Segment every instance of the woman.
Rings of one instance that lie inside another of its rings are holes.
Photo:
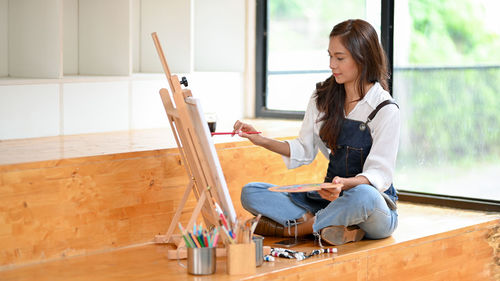
[[[234,133],[249,139],[253,143],[282,155],[288,168],[295,168],[312,162],[316,156],[318,149],[330,159],[323,189],[317,192],[297,193],[284,193],[272,192],[267,189],[273,185],[265,183],[249,183],[242,190],[241,198],[244,208],[254,214],[264,215],[255,232],[264,235],[285,236],[314,234],[331,244],[338,245],[353,241],[357,241],[363,238],[378,239],[390,236],[397,226],[397,215],[395,204],[397,197],[392,181],[398,147],[400,121],[398,108],[387,91],[388,74],[386,57],[373,27],[364,20],[346,20],[335,26],[330,34],[328,50],[332,75],[323,82],[316,85],[316,90],[310,99],[298,138],[294,140],[284,142],[245,132],[256,131],[251,125],[237,121],[234,126]]]

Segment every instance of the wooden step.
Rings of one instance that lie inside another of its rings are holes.
[[[266,262],[256,270],[256,274],[231,276],[226,273],[226,257],[217,257],[216,274],[204,278],[212,280],[329,280],[336,278],[347,280],[498,280],[500,272],[494,258],[494,250],[499,251],[498,242],[500,236],[498,215],[419,205],[401,203],[399,207],[400,213],[400,225],[392,237],[379,240],[365,240],[336,247],[339,254],[323,254],[301,261],[278,258],[273,262]],[[59,259],[38,264],[9,269],[5,268],[0,271],[0,280],[35,280],[39,281],[52,280],[192,280],[198,278],[191,275],[174,260],[169,260],[166,255],[171,246],[149,244],[90,255]],[[294,247],[294,250],[309,252],[319,247],[312,241],[307,244]],[[282,238],[268,238],[263,241],[266,246]]]
[[[165,233],[188,182],[177,148],[169,148],[161,145],[165,132],[143,132],[63,137],[13,141],[0,141],[0,280],[108,280],[118,279],[133,280],[194,279],[175,261],[168,260],[166,255],[171,246],[154,245],[154,236]],[[225,273],[225,257],[218,257],[216,275],[208,277],[224,280],[232,280],[244,278],[264,280],[297,279],[325,280],[336,277],[349,280],[499,280],[498,243],[499,214],[451,209],[405,203],[399,203],[399,227],[390,238],[379,240],[365,240],[338,247],[338,255],[322,255],[303,261],[279,259],[259,267],[255,276],[230,276]],[[320,156],[313,164],[288,171],[279,156],[246,142],[216,143],[217,151],[236,211],[246,215],[239,200],[241,187],[251,181],[263,181],[279,184],[322,182],[322,173],[316,172],[326,170],[327,160]],[[318,247],[312,242],[295,248],[306,252]],[[186,208],[194,208],[195,201],[191,195]],[[190,213],[184,213],[180,220],[185,223],[189,219]],[[265,245],[271,245],[276,239],[266,238]]]
[[[147,134],[143,143],[152,143],[147,146],[141,144],[137,135],[125,134],[121,138],[105,133],[100,139],[98,135],[82,136],[80,141],[70,137],[0,142],[0,153],[3,163],[0,168],[0,267],[51,260],[58,258],[99,252],[151,242],[157,234],[165,234],[188,183],[188,179],[177,148],[155,148],[158,142]],[[320,158],[311,165],[293,170],[287,170],[280,156],[245,142],[221,143],[215,145],[233,202],[238,213],[250,215],[242,208],[239,198],[242,186],[251,181],[269,181],[278,184],[289,184],[321,181],[321,175],[314,171],[325,169],[326,159]],[[78,142],[92,152],[80,154],[76,150]],[[195,197],[191,195],[186,206],[187,210],[195,208]],[[115,146],[121,149],[117,152],[102,154],[106,149]],[[181,222],[186,223],[190,218],[191,212],[182,214]],[[126,143],[136,142],[136,146],[127,148]],[[35,153],[44,148],[51,153]],[[73,157],[61,157],[69,154]]]

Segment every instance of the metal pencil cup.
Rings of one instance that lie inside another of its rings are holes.
[[[252,239],[255,244],[255,248],[256,266],[258,267],[262,265],[263,263],[264,256],[263,253],[263,243],[264,237],[255,235]]]
[[[187,269],[189,274],[198,275],[207,275],[215,273],[216,269],[216,247],[206,247],[204,248],[187,248]],[[179,262],[182,267],[186,267],[186,266]]]

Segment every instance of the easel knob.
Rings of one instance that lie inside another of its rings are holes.
[[[188,86],[188,82],[186,78],[186,77],[183,76],[181,79],[180,84],[184,85],[186,88]]]

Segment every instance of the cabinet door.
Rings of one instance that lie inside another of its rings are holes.
[[[84,1],[79,1],[79,74],[84,75],[131,75],[131,43],[130,20],[130,10],[131,4],[130,0],[86,0]]]
[[[62,0],[17,0],[8,2],[8,69],[9,75],[13,77],[54,78],[62,78]]]

